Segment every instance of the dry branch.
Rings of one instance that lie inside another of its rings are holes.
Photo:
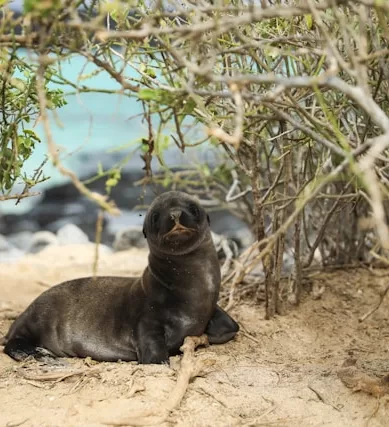
[[[297,301],[301,292],[302,269],[313,261],[315,253],[320,253],[322,265],[347,264],[370,258],[372,245],[377,256],[386,257],[385,249],[389,247],[389,232],[386,213],[389,196],[389,133],[387,60],[389,55],[389,8],[386,3],[371,0],[341,1],[327,0],[296,2],[202,2],[184,1],[171,2],[174,8],[147,8],[139,1],[137,13],[129,15],[120,2],[107,14],[99,11],[86,22],[76,18],[76,10],[71,2],[48,22],[43,19],[39,31],[25,18],[22,36],[0,35],[0,45],[31,46],[38,54],[37,92],[50,158],[61,174],[69,178],[81,193],[109,212],[117,215],[118,209],[102,195],[91,192],[75,175],[62,164],[49,127],[44,74],[54,64],[60,70],[61,60],[76,52],[121,86],[116,92],[142,101],[146,126],[143,145],[146,176],[141,183],[169,185],[197,194],[211,206],[226,206],[255,228],[256,243],[243,253],[223,279],[223,283],[230,282],[229,308],[234,304],[237,288],[247,274],[263,263],[268,317],[283,311],[279,286],[284,259],[294,253],[295,296]],[[166,126],[172,123],[175,129],[171,143],[184,153],[188,147],[200,145],[206,140],[203,134],[192,142],[187,133],[187,119],[200,124],[220,149],[224,149],[232,162],[210,171],[202,183],[184,173],[157,178],[151,169],[153,156],[162,163]],[[374,240],[356,225],[358,216],[372,216],[375,233]],[[54,78],[72,87],[75,93],[95,91],[79,81],[69,83],[59,70]],[[223,272],[227,271],[230,261],[228,257]]]
[[[359,318],[359,321],[362,322],[364,321],[380,308],[389,290],[389,285],[388,285],[381,294],[380,297],[380,299],[377,305],[370,310]]]
[[[45,93],[44,81],[45,63],[41,58],[41,64],[38,70],[36,84],[40,107],[40,112],[50,156],[51,160],[53,164],[63,176],[70,178],[75,187],[85,196],[99,205],[102,209],[115,216],[120,214],[119,210],[112,201],[107,202],[107,196],[91,191],[81,182],[75,173],[64,166],[59,157],[58,149],[53,139],[47,112],[47,101]]]
[[[40,374],[34,374],[34,375],[26,373],[19,369],[18,372],[21,376],[27,380],[32,381],[41,381],[46,382],[52,381],[56,383],[63,381],[65,379],[76,376],[83,376],[85,375],[90,376],[90,375],[94,376],[98,374],[100,370],[99,368],[91,368],[87,369],[79,369],[71,371],[53,372],[44,373]]]
[[[0,195],[0,201],[13,200],[19,200],[25,198],[37,196],[41,194],[41,192],[28,192],[26,193],[15,194],[5,195]]]
[[[206,335],[198,337],[186,337],[184,343],[180,349],[183,353],[175,387],[174,388],[167,399],[152,409],[142,411],[135,413],[129,418],[118,421],[103,422],[104,424],[118,426],[134,426],[157,425],[162,424],[167,418],[172,410],[179,406],[186,392],[191,379],[199,375],[202,370],[209,365],[209,361],[195,358],[195,349],[199,346],[208,345],[208,339]]]

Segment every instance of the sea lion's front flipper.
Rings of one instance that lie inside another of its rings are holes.
[[[137,356],[139,364],[157,364],[168,363],[169,359],[169,355],[165,339],[165,335],[163,327],[155,322],[148,321],[149,319],[140,320],[140,323],[137,329]]]
[[[239,330],[239,326],[237,322],[226,312],[217,305],[215,312],[208,324],[205,332],[208,336],[209,342],[211,344],[223,344],[233,339]]]

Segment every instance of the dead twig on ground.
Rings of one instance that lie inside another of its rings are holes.
[[[195,349],[199,346],[208,345],[208,339],[206,335],[198,337],[186,337],[184,343],[180,349],[183,353],[181,364],[178,374],[176,384],[174,388],[167,399],[154,408],[135,413],[130,417],[119,421],[103,422],[107,425],[122,426],[135,426],[158,425],[164,422],[172,411],[179,406],[186,392],[191,379],[199,375],[203,368],[209,365],[209,361],[202,359],[196,359],[194,355]]]
[[[256,426],[260,425],[259,422],[261,420],[265,417],[271,413],[277,408],[277,404],[272,400],[270,400],[271,404],[271,406],[267,409],[259,416],[254,419],[243,423],[243,425],[247,427],[252,426]],[[263,400],[269,401],[269,399],[265,399]]]
[[[27,380],[32,381],[52,381],[56,383],[63,381],[63,380],[71,377],[76,376],[82,375],[83,376],[88,375],[92,375],[94,376],[99,374],[100,368],[92,368],[90,369],[79,369],[72,371],[65,371],[44,373],[42,374],[30,375],[23,372],[19,369],[17,373]]]
[[[328,405],[334,408],[335,410],[340,411],[340,409],[335,405],[327,401],[327,400],[320,391],[319,391],[311,385],[308,385],[308,387],[318,398],[323,404]]]
[[[383,290],[382,294],[381,292],[380,300],[377,305],[359,318],[359,322],[363,322],[364,321],[380,308],[389,290],[389,285]]]
[[[9,422],[4,426],[7,427],[18,427],[22,425],[28,421],[30,419],[28,418],[25,419],[19,422]]]

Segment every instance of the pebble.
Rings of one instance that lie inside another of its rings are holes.
[[[143,226],[132,226],[117,232],[113,243],[113,247],[115,251],[121,251],[126,250],[132,248],[147,248],[147,241],[143,233]]]
[[[4,236],[0,235],[0,263],[11,263],[15,262],[24,256],[25,252],[17,248],[10,243]]]
[[[73,224],[66,224],[57,231],[57,236],[58,244],[62,245],[73,244],[84,244],[89,243],[89,239],[86,233],[83,232],[80,228]]]
[[[53,233],[49,231],[40,231],[33,234],[30,247],[29,250],[30,253],[37,253],[39,252],[47,246],[50,245],[58,245],[59,243],[56,235]]]

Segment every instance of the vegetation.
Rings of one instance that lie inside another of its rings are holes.
[[[389,102],[387,59],[389,52],[389,2],[376,0],[232,1],[162,1],[146,2],[122,1],[62,2],[25,0],[23,16],[11,17],[7,1],[3,1],[0,40],[2,74],[0,78],[2,112],[0,164],[0,187],[10,198],[12,185],[20,175],[21,166],[38,140],[28,124],[38,115],[44,124],[49,157],[64,175],[70,176],[81,192],[112,213],[117,213],[115,206],[104,197],[91,192],[61,162],[51,136],[47,110],[64,104],[61,92],[48,90],[48,82],[54,79],[69,84],[60,71],[60,62],[73,55],[81,55],[121,84],[123,93],[142,102],[149,130],[142,143],[145,166],[145,182],[162,182],[183,189],[194,187],[199,195],[226,205],[255,227],[257,242],[248,249],[225,278],[231,288],[229,306],[234,303],[240,282],[262,261],[265,275],[267,317],[284,312],[287,301],[299,302],[303,272],[316,258],[322,265],[368,262],[374,257],[386,263],[389,238],[385,208],[388,190]],[[206,141],[221,146],[232,160],[211,174],[205,165],[201,172],[203,187],[199,193],[200,180],[190,171],[169,172],[163,177],[151,175],[150,158],[156,155],[163,163],[163,148],[172,143],[183,152]],[[294,268],[286,287],[281,285],[283,259],[287,250],[294,255]],[[208,134],[196,141],[187,136],[187,122],[203,126]],[[37,53],[36,66],[29,67],[18,51],[21,46]],[[167,141],[164,135],[165,126],[173,122],[176,134]],[[41,177],[22,177],[26,184],[26,194]],[[75,91],[90,91],[94,89],[72,81]],[[108,188],[119,178],[118,171],[112,171]],[[135,77],[126,74],[127,66],[135,71]],[[152,116],[158,117],[158,126],[153,125]]]

